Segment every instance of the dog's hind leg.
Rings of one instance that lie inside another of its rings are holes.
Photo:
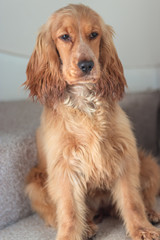
[[[50,226],[56,227],[56,209],[53,203],[50,202],[47,191],[46,186],[46,180],[47,176],[45,172],[40,169],[35,167],[34,169],[33,167],[27,177],[26,182],[27,180],[27,185],[25,191],[29,198],[31,202],[31,207],[32,205],[33,210],[37,211],[41,217],[45,220],[46,224]]]
[[[141,185],[142,195],[146,210],[146,213],[150,222],[154,224],[160,222],[160,214],[155,211],[154,208],[156,196],[159,194],[160,186],[160,168],[153,156],[149,154],[146,154],[144,151],[140,150],[139,152],[139,156],[141,165],[140,172],[140,179]]]

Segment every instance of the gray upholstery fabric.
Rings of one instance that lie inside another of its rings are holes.
[[[31,212],[30,206],[28,200],[24,194],[24,180],[27,173],[31,167],[35,165],[37,157],[36,156],[35,131],[39,123],[39,119],[41,110],[41,107],[38,103],[37,105],[30,102],[19,101],[17,102],[1,102],[0,105],[0,229],[11,223],[16,221],[21,218],[28,216]]]
[[[24,180],[26,175],[30,168],[36,164],[37,160],[37,156],[35,140],[35,133],[36,129],[39,124],[40,114],[43,108],[38,103],[36,104],[29,101],[18,101],[16,102],[1,102],[0,105],[0,230],[0,240],[21,239],[51,239],[52,230],[44,227],[41,221],[36,215],[24,219],[26,217],[32,213],[29,203],[24,194]],[[157,116],[158,106],[160,102],[160,92],[149,93],[139,93],[127,95],[121,104],[122,106],[129,115],[129,117],[134,123],[135,134],[136,134],[138,141],[138,145],[143,146],[146,150],[151,150],[155,153],[157,153],[158,139],[157,135],[158,127]],[[116,238],[114,239],[123,239],[125,235],[121,238],[119,231],[123,227],[115,220],[110,222],[108,222],[106,226],[111,226],[109,231],[106,227],[107,239],[111,239],[113,233]],[[27,238],[27,233],[31,231],[32,236]],[[98,239],[103,239],[103,229],[102,232],[102,238],[100,234]],[[14,223],[21,219],[23,219],[19,222],[15,224]],[[6,229],[2,229],[9,225]],[[114,229],[112,227],[116,225]],[[37,233],[35,232],[37,228]]]
[[[53,229],[44,225],[44,223],[37,215],[33,215],[14,224],[0,231],[0,239],[3,240],[54,240],[56,237],[56,231]],[[105,239],[110,240],[117,240],[128,239],[125,232],[125,229],[122,223],[117,219],[107,218],[109,219],[105,219],[99,226],[99,229],[96,238],[96,240],[101,240]]]
[[[0,231],[0,240],[51,240],[55,240],[56,238],[56,230],[46,226],[45,225],[43,221],[38,215],[34,214],[34,215],[28,217]],[[102,223],[98,225],[99,228],[95,240],[128,240],[130,239],[126,234],[125,228],[122,222],[118,219],[117,219],[109,217],[105,219],[104,219]],[[160,211],[160,199],[159,199],[156,209]],[[155,225],[159,228],[160,228],[160,223],[159,225]]]
[[[155,92],[131,93],[126,95],[122,101],[121,104],[122,108],[125,110],[129,117],[133,125],[133,129],[137,140],[138,146],[140,146],[156,155],[160,153],[160,144],[158,143],[160,135],[160,133],[158,137],[158,127],[160,132],[160,116],[158,120],[158,113],[160,110],[160,90]]]

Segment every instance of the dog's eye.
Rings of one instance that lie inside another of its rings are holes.
[[[59,38],[63,40],[64,41],[71,41],[71,37],[67,34],[65,34],[59,37]]]
[[[96,32],[92,32],[89,36],[89,38],[90,40],[95,39],[98,35],[98,33]]]

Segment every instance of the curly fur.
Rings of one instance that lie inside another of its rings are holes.
[[[104,214],[118,215],[122,218],[126,226],[126,230],[133,239],[159,239],[160,235],[159,230],[152,226],[148,221],[159,222],[160,215],[153,210],[153,205],[155,198],[159,191],[159,167],[153,157],[137,150],[136,143],[129,120],[118,104],[118,100],[122,98],[126,84],[122,65],[119,59],[112,39],[113,31],[111,27],[105,24],[99,15],[89,8],[83,5],[76,5],[72,4],[55,12],[41,29],[37,39],[36,45],[27,67],[27,80],[24,85],[30,90],[30,96],[39,100],[44,106],[39,129],[37,130],[38,166],[32,169],[27,178],[26,191],[31,201],[33,207],[44,219],[46,223],[58,229],[57,240],[81,240],[85,237],[92,237],[97,230],[94,220]],[[83,61],[93,61],[95,67],[86,75],[78,66],[78,62]],[[93,40],[89,35],[94,32],[99,33]],[[67,34],[68,39],[65,40],[61,37]]]

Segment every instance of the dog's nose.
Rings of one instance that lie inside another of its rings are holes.
[[[83,72],[87,74],[88,73],[91,71],[94,65],[94,62],[92,61],[80,61],[79,63],[78,61],[78,66],[81,70]]]

